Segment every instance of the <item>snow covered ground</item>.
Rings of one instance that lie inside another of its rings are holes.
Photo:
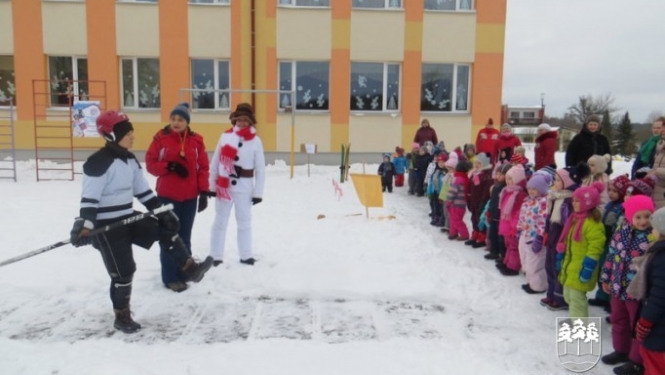
[[[134,318],[144,326],[140,334],[126,335],[112,330],[113,315],[108,297],[109,280],[98,253],[91,247],[75,249],[69,245],[0,269],[0,374],[58,375],[105,374],[319,374],[566,374],[557,356],[555,318],[566,314],[551,312],[538,304],[539,296],[527,295],[520,289],[524,277],[505,278],[498,273],[493,262],[483,259],[484,251],[449,241],[438,229],[429,225],[427,200],[407,195],[405,187],[384,195],[384,208],[371,208],[368,221],[350,182],[342,184],[343,196],[338,201],[331,182],[340,174],[336,166],[312,166],[310,178],[304,165],[297,167],[294,179],[289,179],[289,167],[280,161],[268,167],[264,202],[253,209],[255,253],[259,261],[254,268],[238,264],[234,226],[229,232],[225,264],[210,271],[203,281],[181,294],[172,293],[161,285],[158,245],[150,251],[135,249],[137,266],[132,303]],[[81,186],[79,175],[75,181],[35,182],[34,162],[19,162],[19,182],[0,181],[3,203],[0,212],[0,261],[66,238],[77,213]],[[207,255],[213,207],[196,217],[193,239],[194,252],[201,258]],[[603,325],[603,354],[612,351],[609,326]],[[609,374],[612,369],[599,363],[589,374]],[[629,170],[629,163],[615,161],[614,168],[618,173]],[[592,316],[606,316],[599,308],[591,307]],[[375,173],[377,164],[367,165],[367,173]],[[351,172],[362,172],[363,165],[353,165]],[[382,219],[392,214],[395,220]]]

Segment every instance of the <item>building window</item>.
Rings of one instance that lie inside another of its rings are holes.
[[[214,90],[228,90],[230,86],[229,62],[209,59],[192,59],[191,64],[191,81],[192,88],[207,91],[198,91],[192,92],[192,101],[194,109],[229,109],[230,105],[229,94],[228,92],[221,93]]]
[[[310,7],[330,7],[330,0],[279,0],[279,5],[303,6]]]
[[[226,5],[230,4],[230,0],[189,0],[190,3],[195,4],[226,4]]]
[[[130,108],[160,108],[160,88],[159,59],[153,58],[124,58],[121,61],[122,81],[123,107]]]
[[[473,0],[425,0],[424,10],[442,10],[446,11],[467,10],[473,10]]]
[[[299,61],[297,62],[280,62],[279,67],[279,84],[280,90],[291,91],[295,91],[296,99],[296,109],[301,110],[329,110],[329,62],[309,62]],[[280,108],[292,107],[291,97],[286,93],[280,95],[279,104]]]
[[[15,86],[15,78],[13,56],[0,56],[0,106],[9,106],[13,98],[13,105],[16,105]]]
[[[456,111],[468,111],[470,69],[470,65],[442,64],[423,64],[422,72],[421,111],[451,112]]]
[[[510,112],[509,118],[520,118],[520,113],[515,111],[514,112]]]
[[[88,99],[88,72],[87,59],[83,58],[67,56],[49,56],[50,103],[53,106],[70,106],[70,95],[72,101]]]
[[[383,9],[387,8],[388,9],[400,9],[402,6],[402,0],[353,0],[352,4],[353,8],[366,8]]]
[[[536,117],[534,112],[523,112],[523,118],[528,119],[535,119],[535,117]]]
[[[398,64],[380,63],[351,63],[351,83],[350,110],[355,111],[395,111],[399,110],[399,99],[400,67]]]

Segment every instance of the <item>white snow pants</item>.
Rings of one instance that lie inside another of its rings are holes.
[[[526,276],[526,280],[533,291],[546,291],[548,286],[547,281],[547,275],[545,270],[546,254],[545,243],[540,252],[536,253],[532,252],[532,245],[526,243],[525,235],[520,237],[518,246],[522,268],[525,272]]]
[[[215,206],[216,216],[212,227],[210,251],[210,256],[215,260],[223,260],[227,227],[228,227],[231,210],[235,205],[235,216],[237,224],[237,241],[240,259],[244,260],[252,257],[252,237],[251,222],[252,192],[251,188],[253,179],[246,178],[242,178],[237,181],[244,186],[247,182],[251,189],[243,189],[241,191],[230,189],[231,201],[219,199],[215,198]]]

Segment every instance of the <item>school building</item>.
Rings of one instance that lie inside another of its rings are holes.
[[[189,101],[192,108],[192,128],[204,136],[208,148],[213,148],[221,132],[229,128],[228,113],[241,101],[253,102],[257,113],[258,126],[266,151],[285,152],[291,150],[292,117],[295,122],[295,145],[315,143],[319,152],[338,152],[341,143],[352,143],[354,152],[390,152],[398,145],[409,148],[421,120],[426,117],[449,147],[470,142],[489,117],[500,118],[507,0],[0,0],[0,117],[8,115],[10,101],[14,102],[16,149],[33,150],[44,125],[71,124],[71,105],[78,101],[99,101],[101,109],[122,109],[135,124],[135,150],[146,150],[155,132],[167,123],[170,110],[181,101]],[[70,142],[74,149],[98,148],[103,142],[99,137],[74,137]],[[222,91],[227,90],[283,90],[278,94]],[[55,136],[52,145],[66,142]]]

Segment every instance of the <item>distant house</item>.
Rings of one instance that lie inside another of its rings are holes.
[[[545,105],[531,106],[514,106],[503,104],[502,109],[501,124],[508,123],[513,127],[514,133],[523,143],[534,143],[537,136],[537,126],[544,122],[545,112]],[[558,150],[563,152],[574,135],[578,133],[578,129],[559,127]]]

